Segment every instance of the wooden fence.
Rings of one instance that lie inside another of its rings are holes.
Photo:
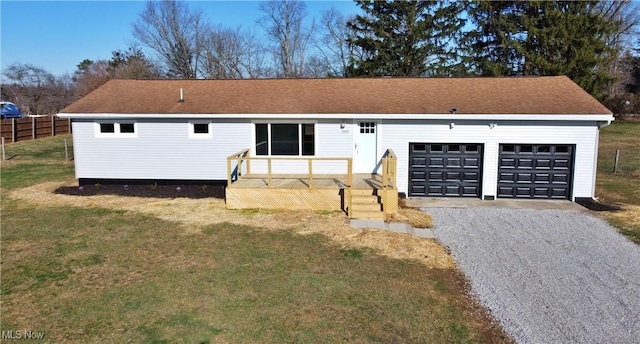
[[[71,123],[70,119],[63,119],[56,116],[43,116],[41,117],[30,117],[15,119],[8,119],[0,120],[0,131],[1,137],[5,138],[5,142],[8,143],[34,139],[64,134],[71,133]]]

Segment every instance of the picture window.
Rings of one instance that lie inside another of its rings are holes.
[[[255,126],[255,149],[256,155],[310,156],[315,155],[315,125],[312,123],[257,123]]]

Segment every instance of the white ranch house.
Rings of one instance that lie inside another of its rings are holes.
[[[235,180],[239,177],[258,176],[273,188],[272,179],[280,175],[308,176],[320,180],[323,175],[348,174],[382,174],[383,157],[394,158],[392,168],[383,171],[392,175],[384,184],[406,197],[473,197],[487,200],[506,198],[574,199],[594,197],[599,130],[614,120],[611,112],[569,79],[560,77],[481,78],[374,78],[221,80],[112,80],[62,111],[60,117],[72,119],[76,177],[80,182],[145,180],[192,181]],[[343,180],[342,187],[351,187]]]

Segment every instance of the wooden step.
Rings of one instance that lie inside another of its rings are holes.
[[[385,214],[381,211],[359,211],[353,210],[351,213],[351,218],[356,219],[385,219]]]
[[[353,189],[352,187],[351,192],[351,193],[353,196],[358,195],[370,195],[368,196],[374,195],[376,194],[376,190],[372,189]]]
[[[370,195],[352,195],[351,199],[352,203],[379,203],[379,198],[378,196]]]
[[[352,203],[352,209],[355,211],[381,211],[382,209],[381,204],[376,202],[358,203],[353,202],[355,203]]]

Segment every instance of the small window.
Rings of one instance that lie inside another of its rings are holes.
[[[365,134],[366,133],[371,133],[371,134],[375,133],[375,122],[359,122],[360,132],[361,133]]]
[[[210,122],[189,122],[189,131],[188,136],[192,139],[208,139],[212,138],[212,133],[211,129],[212,123]]]
[[[443,152],[443,145],[435,144],[430,146],[430,152]]]
[[[478,152],[478,145],[466,145],[465,149],[467,153],[468,152]]]
[[[113,123],[100,123],[100,133],[115,133],[115,124]]]
[[[460,145],[449,145],[448,148],[448,152],[460,152]]]
[[[513,145],[503,145],[502,148],[502,152],[505,153],[515,153],[515,146]]]
[[[415,152],[426,152],[426,144],[413,144],[412,147],[412,151]]]
[[[568,153],[569,151],[569,147],[564,145],[560,145],[562,146],[556,146],[555,152],[558,153]]]
[[[130,134],[135,133],[135,128],[134,123],[120,123],[120,133],[125,133]]]
[[[524,145],[520,147],[520,152],[523,153],[532,153],[533,151],[533,146],[529,145]]]
[[[195,123],[194,122],[193,127],[194,134],[208,134],[209,132],[209,125],[205,123]]]
[[[549,146],[543,145],[545,146],[538,146],[537,152],[540,153],[550,153],[551,151],[551,147]]]
[[[133,138],[137,137],[136,129],[136,123],[132,121],[123,122],[115,121],[107,121],[103,122],[95,122],[95,133],[96,137],[111,138]]]

